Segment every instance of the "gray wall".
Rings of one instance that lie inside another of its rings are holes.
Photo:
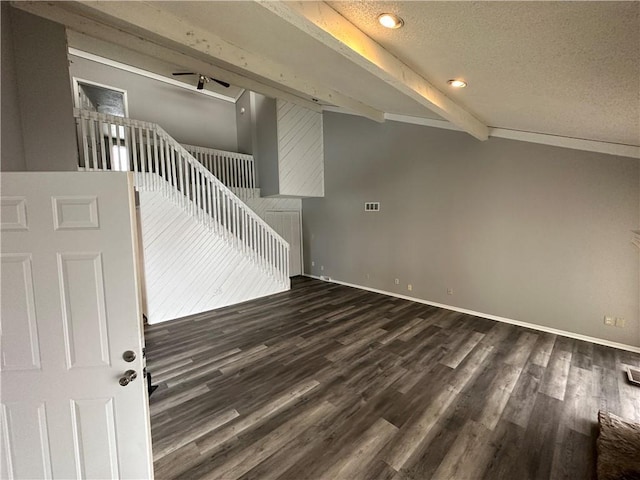
[[[234,103],[207,96],[159,81],[75,56],[70,56],[71,61],[70,68],[71,76],[122,89],[127,90],[129,113],[130,118],[157,123],[173,137],[180,142],[195,145],[237,152],[237,138],[235,108]]]
[[[392,122],[379,124],[354,116],[324,113],[325,170],[326,198],[303,200],[305,272],[463,308],[632,345],[640,346],[638,249],[630,244],[631,230],[639,227],[639,160],[495,138],[482,143],[464,133]],[[603,315],[623,316],[627,321],[624,329],[603,325]],[[365,201],[381,201],[380,213],[364,212]]]
[[[26,170],[19,105],[13,46],[13,36],[10,15],[11,8],[8,2],[0,2],[1,38],[1,67],[0,71],[1,93],[1,148],[0,171],[22,171]]]
[[[58,24],[16,9],[11,9],[11,28],[13,35],[14,56],[19,108],[26,168],[30,170],[77,170],[77,149],[75,125],[72,108],[72,98],[68,68],[66,35],[64,27]],[[3,57],[2,71],[5,68]],[[15,103],[12,108],[15,116]]]
[[[251,96],[251,92],[246,89],[236,102],[236,117],[237,139],[237,147],[239,153],[249,154],[253,154],[255,137],[254,139],[255,128],[253,124],[254,118],[252,114]]]
[[[259,175],[259,183],[261,190],[261,195],[266,196],[279,194],[278,138],[277,133],[276,100],[253,92],[251,94],[253,112],[255,119],[256,143],[253,154],[256,162]]]

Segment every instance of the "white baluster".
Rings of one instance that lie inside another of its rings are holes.
[[[239,180],[239,172],[240,168],[239,166],[238,159],[235,155],[232,158],[232,179],[233,185],[237,188],[241,187],[241,184]]]
[[[248,235],[248,231],[249,215],[248,211],[244,210],[243,213],[243,240],[244,250],[246,254],[249,250]]]
[[[249,162],[250,168],[250,185],[252,189],[256,189],[256,182],[254,161],[252,157]]]
[[[138,152],[138,148],[136,138],[135,126],[131,125],[131,143],[132,153],[133,169],[135,173],[135,178],[139,177],[138,176],[139,166],[138,160],[139,160]]]
[[[172,145],[170,148],[170,160],[172,179],[172,189],[174,193],[174,198],[176,199],[177,203],[181,203],[181,196],[180,192],[178,188],[177,169],[176,162],[176,152]]]
[[[113,137],[112,132],[114,127],[112,122],[107,123],[107,136],[109,160],[109,165],[104,165],[104,170],[112,170],[114,165],[114,158],[113,151],[114,153],[113,145],[114,147],[113,141]]]
[[[107,163],[106,156],[106,150],[105,133],[104,135],[105,129],[105,125],[102,121],[98,121],[99,130],[98,132],[100,140],[100,145],[101,161],[97,168],[100,170],[106,170]]]
[[[146,175],[144,174],[145,170],[146,155],[145,154],[145,147],[143,137],[143,130],[142,126],[139,126],[138,131],[138,139],[140,159],[140,171],[141,183],[146,189]]]
[[[238,157],[239,170],[240,186],[243,190],[243,196],[244,194],[246,198],[246,192],[244,192],[244,191],[247,187],[248,183],[247,182],[247,172],[246,174],[247,167],[247,163],[245,158],[243,157]]]
[[[165,194],[169,194],[168,187],[168,174],[166,166],[166,158],[165,154],[166,150],[166,141],[163,136],[159,137],[160,144],[159,146],[160,164],[162,183],[162,188]]]
[[[151,130],[147,127],[146,132],[146,158],[147,162],[145,171],[146,171],[147,184],[147,188],[151,189],[153,186],[151,175],[153,168],[152,140]]]
[[[207,213],[206,217],[207,221],[207,226],[210,230],[212,226],[213,213],[212,208],[212,195],[211,197],[212,189],[212,182],[210,178],[206,178],[206,193]]]
[[[96,127],[96,123],[93,119],[89,118],[89,133],[91,140],[92,163],[93,169],[98,170],[98,143],[96,137],[95,131]]]
[[[159,140],[157,132],[154,130],[152,131],[153,145],[153,155],[154,171],[155,175],[153,176],[154,182],[154,188],[156,189],[160,188],[160,181],[159,183],[160,175],[160,165],[158,148],[158,144]]]
[[[220,226],[222,222],[221,218],[220,205],[220,199],[219,188],[218,184],[215,184],[214,197],[215,206],[214,210],[215,214],[215,221],[216,231],[219,232],[220,230]]]
[[[121,155],[126,157],[126,159],[121,158],[121,165],[123,165],[123,162],[126,160],[127,164],[126,169],[130,171],[132,168],[130,161],[132,151],[130,139],[130,126],[124,126],[124,121],[122,121],[122,128],[124,131],[124,139],[123,139],[125,150],[124,148],[124,153],[125,154]]]
[[[88,141],[87,135],[88,129],[88,124],[89,120],[84,118],[80,118],[78,123],[79,129],[79,134],[81,138],[83,149],[83,165],[86,170],[90,169],[89,168],[89,164]]]
[[[203,191],[204,181],[202,171],[199,167],[197,170],[198,186],[198,198],[199,212],[199,216],[203,218],[204,210],[205,212],[204,205],[204,189]]]

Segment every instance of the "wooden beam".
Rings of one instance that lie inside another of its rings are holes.
[[[489,127],[479,120],[471,113],[440,91],[421,76],[361,31],[324,2],[255,0],[261,5],[282,19],[314,38],[396,89],[480,140],[486,140],[489,135]]]
[[[276,88],[280,85],[292,92],[317,99],[324,103],[339,105],[353,110],[368,118],[380,122],[384,121],[384,113],[327,87],[313,80],[301,76],[282,65],[228,42],[215,34],[162,9],[162,3],[126,2],[105,2],[84,1],[65,4],[64,9],[121,32],[135,36],[142,41],[151,43],[156,50],[161,47],[176,51],[194,60],[220,66],[229,72],[252,78],[262,84]],[[29,8],[21,2],[16,2],[15,6],[27,10]],[[111,34],[109,38],[100,37],[121,45]],[[234,82],[228,77],[229,82],[254,90],[252,87]],[[85,29],[81,32],[92,35],[91,31]],[[190,67],[191,63],[187,64],[183,61],[184,67]],[[29,2],[31,6],[41,2]],[[51,6],[55,7],[56,3],[52,1]]]
[[[113,57],[122,56],[118,52],[121,47],[174,64],[183,68],[199,72],[205,75],[215,77],[239,87],[260,93],[273,98],[280,98],[316,111],[322,111],[321,106],[297,95],[252,79],[246,76],[231,72],[212,61],[207,62],[159,45],[134,35],[86,17],[79,13],[64,8],[65,4],[61,2],[25,2],[19,1],[11,4],[15,7],[64,25],[72,31],[113,44]],[[102,52],[88,52],[102,55],[106,54]]]

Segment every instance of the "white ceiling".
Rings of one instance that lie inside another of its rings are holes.
[[[447,93],[467,107],[489,126],[635,145],[640,145],[640,2],[526,2],[328,2],[331,6],[365,33],[437,86],[444,86],[448,78],[463,77],[468,81],[468,88]],[[405,26],[398,30],[383,29],[375,19],[380,12],[393,12],[405,19]]]
[[[183,2],[18,3],[17,8],[24,8],[66,24],[70,28],[115,44],[108,55],[118,57],[124,47],[167,62],[174,67],[194,68],[242,87],[273,95],[278,92],[307,104],[314,98],[321,104],[333,104],[381,121],[384,112],[433,119],[444,118],[481,139],[486,137],[487,126],[629,145],[640,145],[640,2],[455,2],[303,2]],[[394,12],[406,21],[400,30],[384,30],[375,19],[382,12]],[[452,90],[445,82],[454,77],[463,77],[469,84],[465,90]]]
[[[440,117],[401,94],[389,89],[383,81],[369,74],[353,63],[274,15],[254,2],[235,1],[227,2],[188,2],[167,2],[162,5],[164,9],[206,30],[211,31],[233,44],[270,59],[276,64],[285,66],[305,77],[320,79],[322,84],[384,112],[397,113],[434,118]],[[324,101],[324,105],[332,103]]]

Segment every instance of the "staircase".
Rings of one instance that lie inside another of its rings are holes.
[[[86,171],[129,171],[133,173],[140,201],[140,221],[144,267],[145,312],[151,324],[206,311],[289,289],[289,245],[242,201],[256,195],[254,167],[252,156],[192,146],[182,146],[156,124],[89,111],[75,109],[79,149],[79,169]]]

